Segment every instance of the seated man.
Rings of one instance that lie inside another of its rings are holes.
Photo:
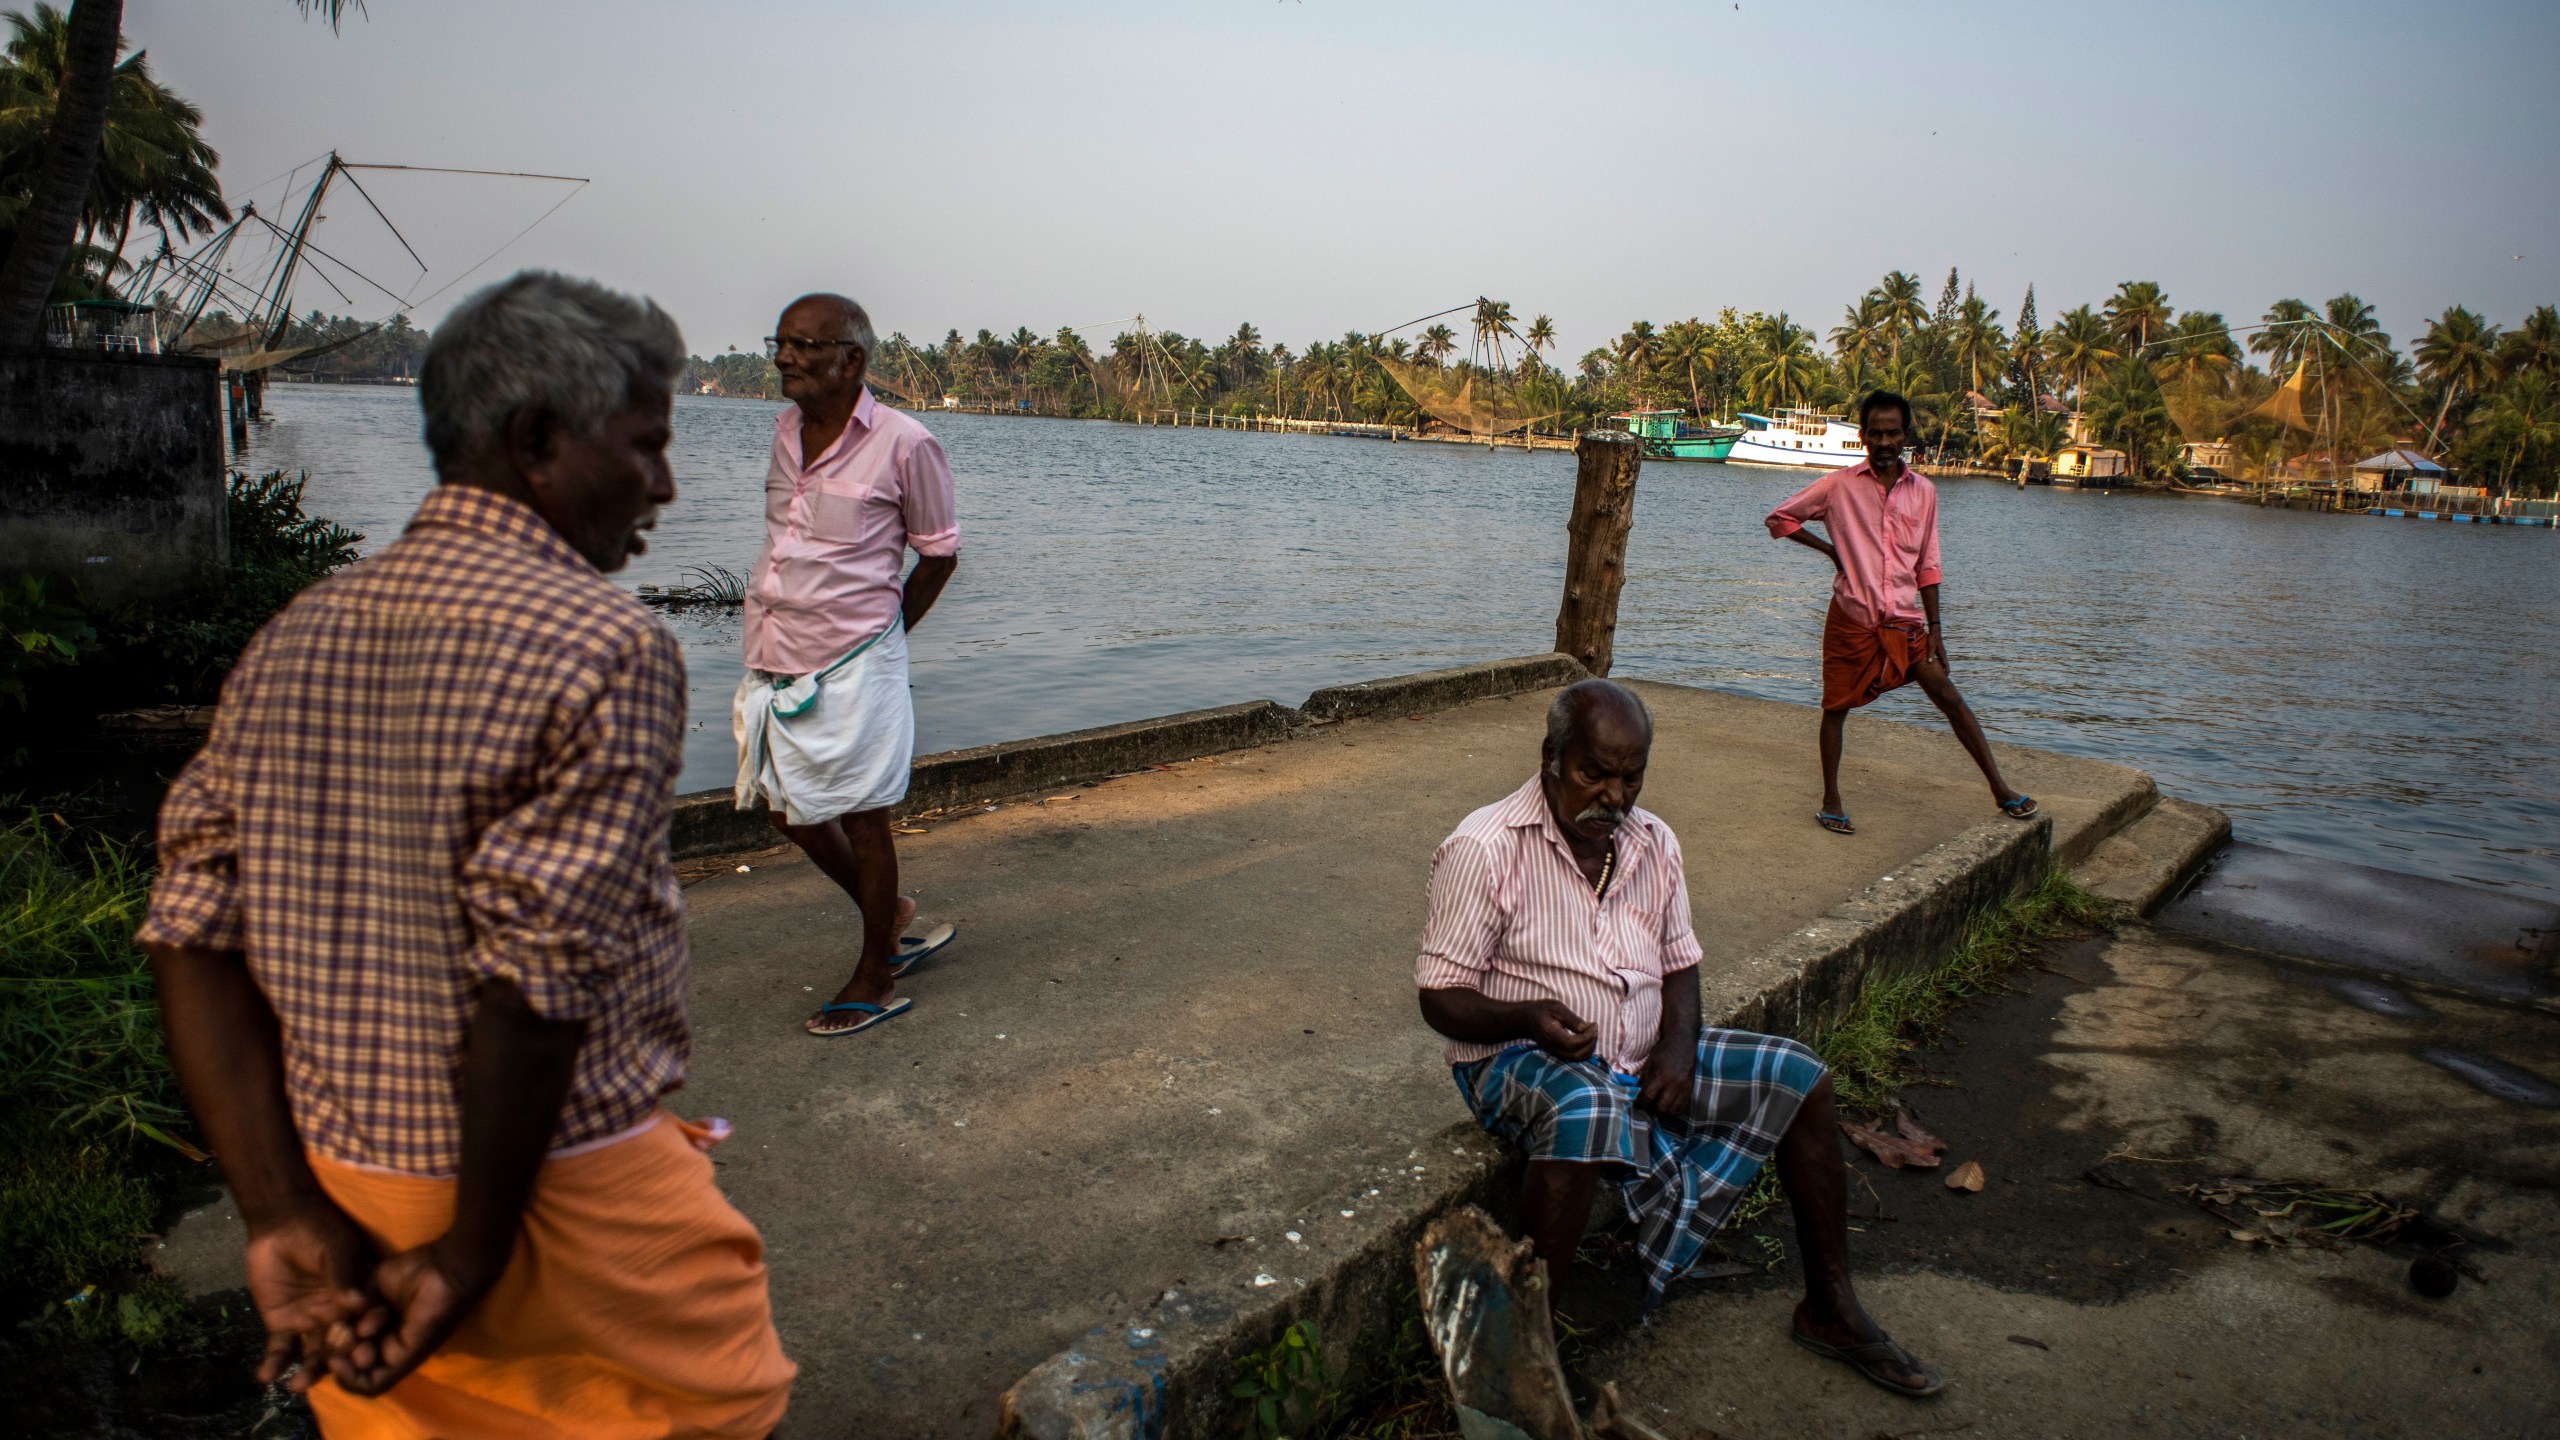
[[[1662,820],[1634,807],[1648,761],[1653,723],[1634,693],[1601,679],[1568,687],[1549,710],[1541,773],[1508,797],[1469,815],[1435,853],[1417,977],[1424,1019],[1443,1036],[1459,1090],[1484,1127],[1527,1150],[1521,1222],[1561,1288],[1587,1225],[1596,1184],[1605,1175],[1622,1185],[1647,1271],[1647,1309],[1699,1256],[1739,1196],[1773,1154],[1794,1215],[1806,1273],[1806,1296],[1794,1313],[1794,1339],[1902,1395],[1934,1395],[1944,1383],[1881,1332],[1854,1295],[1846,1252],[1846,1185],[1830,1078],[1810,1050],[1787,1038],[1702,1028],[1698,960],[1680,844]]]

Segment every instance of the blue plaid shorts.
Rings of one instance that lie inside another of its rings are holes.
[[[1532,1160],[1608,1164],[1624,1190],[1648,1278],[1648,1310],[1668,1284],[1690,1268],[1771,1154],[1808,1093],[1825,1077],[1825,1068],[1807,1047],[1788,1038],[1711,1028],[1701,1033],[1688,1116],[1674,1121],[1637,1105],[1638,1077],[1613,1072],[1599,1061],[1565,1062],[1528,1043],[1452,1069],[1461,1095],[1486,1130],[1522,1148]]]

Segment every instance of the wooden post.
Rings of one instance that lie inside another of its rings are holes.
[[[1577,479],[1569,526],[1566,579],[1557,621],[1555,650],[1575,657],[1594,676],[1606,676],[1611,668],[1619,596],[1624,580],[1624,559],[1642,450],[1641,442],[1629,432],[1586,432],[1576,441]]]

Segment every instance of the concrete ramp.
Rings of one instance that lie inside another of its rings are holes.
[[[1431,850],[1467,811],[1499,798],[1533,774],[1550,689],[1405,711],[1391,687],[1364,687],[1364,718],[1294,727],[1285,739],[927,819],[901,839],[906,889],[961,939],[901,985],[914,1011],[859,1037],[815,1040],[798,1024],[843,979],[859,945],[852,905],[789,850],[698,863],[689,895],[696,980],[694,1078],[676,1108],[731,1118],[738,1137],[717,1154],[727,1191],[765,1232],[784,1342],[802,1368],[787,1436],[987,1435],[1007,1387],[1071,1346],[1089,1345],[1175,1410],[1168,1434],[1232,1376],[1201,1357],[1338,1283],[1358,1257],[1393,1253],[1431,1209],[1501,1173],[1494,1145],[1472,1132],[1414,1001],[1410,975]],[[1749,1009],[1787,979],[1772,954],[1844,955],[1919,914],[1944,933],[1957,899],[2043,869],[2047,829],[2000,818],[1973,768],[1945,734],[1853,718],[1844,784],[1861,833],[1848,839],[1819,830],[1815,711],[1683,687],[1639,683],[1659,726],[1644,803],[1677,829],[1686,851],[1711,1018]],[[2121,767],[2003,746],[2003,766],[2045,805],[2055,848],[2075,859],[2152,803],[2151,781]]]

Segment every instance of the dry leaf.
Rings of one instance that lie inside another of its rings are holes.
[[[2009,1342],[2031,1347],[2046,1351],[2050,1351],[2052,1347],[2048,1343],[2036,1338],[2022,1334],[2012,1334],[2006,1337]]]
[[[1937,1152],[1862,1122],[1840,1120],[1840,1128],[1855,1145],[1870,1152],[1881,1162],[1893,1168],[1935,1168],[1941,1162]]]
[[[1979,1161],[1969,1160],[1947,1175],[1944,1182],[1949,1189],[1977,1193],[1983,1189],[1986,1183],[1985,1173]]]
[[[1944,1142],[1920,1125],[1906,1109],[1896,1108],[1895,1127],[1903,1139],[1932,1152],[1942,1152],[1946,1146]]]

